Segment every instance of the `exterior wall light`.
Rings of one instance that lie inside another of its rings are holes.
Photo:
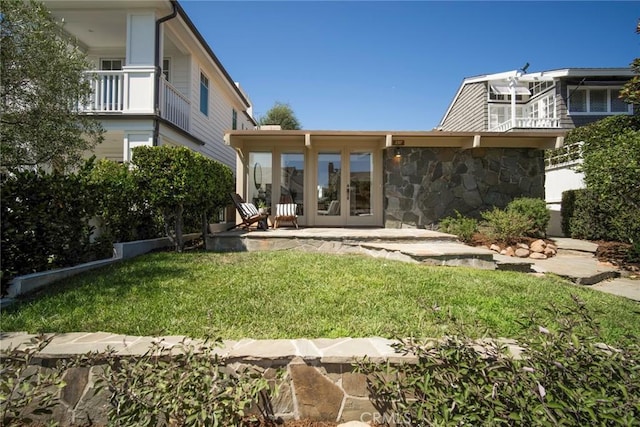
[[[400,148],[397,148],[396,146],[395,151],[394,157],[396,158],[400,158],[401,156]]]

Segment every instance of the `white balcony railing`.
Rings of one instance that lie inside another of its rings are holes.
[[[161,88],[160,92],[161,100],[161,117],[176,125],[185,131],[189,131],[189,126],[191,105],[189,99],[179,92],[179,91],[163,78],[161,78]]]
[[[503,132],[515,128],[547,129],[560,128],[559,119],[555,118],[545,118],[541,119],[537,118],[516,118],[515,121],[510,119],[507,120],[490,129],[490,131]]]
[[[92,89],[92,93],[88,104],[80,106],[81,111],[87,113],[141,113],[148,114],[153,113],[153,70],[143,70],[107,71],[90,71],[86,73]],[[189,132],[190,113],[191,107],[189,99],[164,79],[161,79],[160,92],[160,116],[184,130]]]
[[[107,112],[122,112],[125,108],[125,73],[122,71],[92,71],[87,73],[92,89],[92,93],[89,104],[81,107],[81,111],[86,112],[104,113]]]

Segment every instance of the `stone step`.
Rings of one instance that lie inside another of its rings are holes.
[[[360,242],[359,246],[364,249],[374,251],[382,251],[400,253],[418,262],[433,265],[460,266],[467,266],[484,269],[495,269],[495,265],[492,251],[483,248],[471,247],[455,241],[431,241],[427,243],[401,243],[375,242]]]

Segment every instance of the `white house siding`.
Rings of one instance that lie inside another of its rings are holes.
[[[192,57],[191,70],[192,101],[191,108],[192,113],[191,120],[191,134],[205,142],[205,146],[200,146],[198,151],[229,166],[235,171],[236,163],[236,154],[232,148],[224,144],[224,132],[232,129],[232,107],[238,112],[238,119],[241,119],[243,108],[239,100],[235,103],[231,101],[233,95],[229,94],[230,90],[224,87],[227,83],[223,81],[215,71],[204,61],[198,62],[196,56]],[[208,117],[200,112],[200,75],[201,71],[209,78],[209,106]]]
[[[486,84],[485,82],[465,84],[445,120],[442,124],[442,130],[449,131],[479,131],[486,130],[487,126],[487,94]]]

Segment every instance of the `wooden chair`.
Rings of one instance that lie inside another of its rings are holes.
[[[247,202],[237,193],[229,193],[242,220],[242,223],[236,224],[235,227],[242,226],[247,230],[253,223],[258,223],[258,228],[268,229],[268,214],[260,214],[258,210],[253,203]]]
[[[276,206],[276,212],[274,218],[274,229],[277,229],[281,221],[291,222],[298,230],[297,217],[297,204],[293,203],[277,203]]]

